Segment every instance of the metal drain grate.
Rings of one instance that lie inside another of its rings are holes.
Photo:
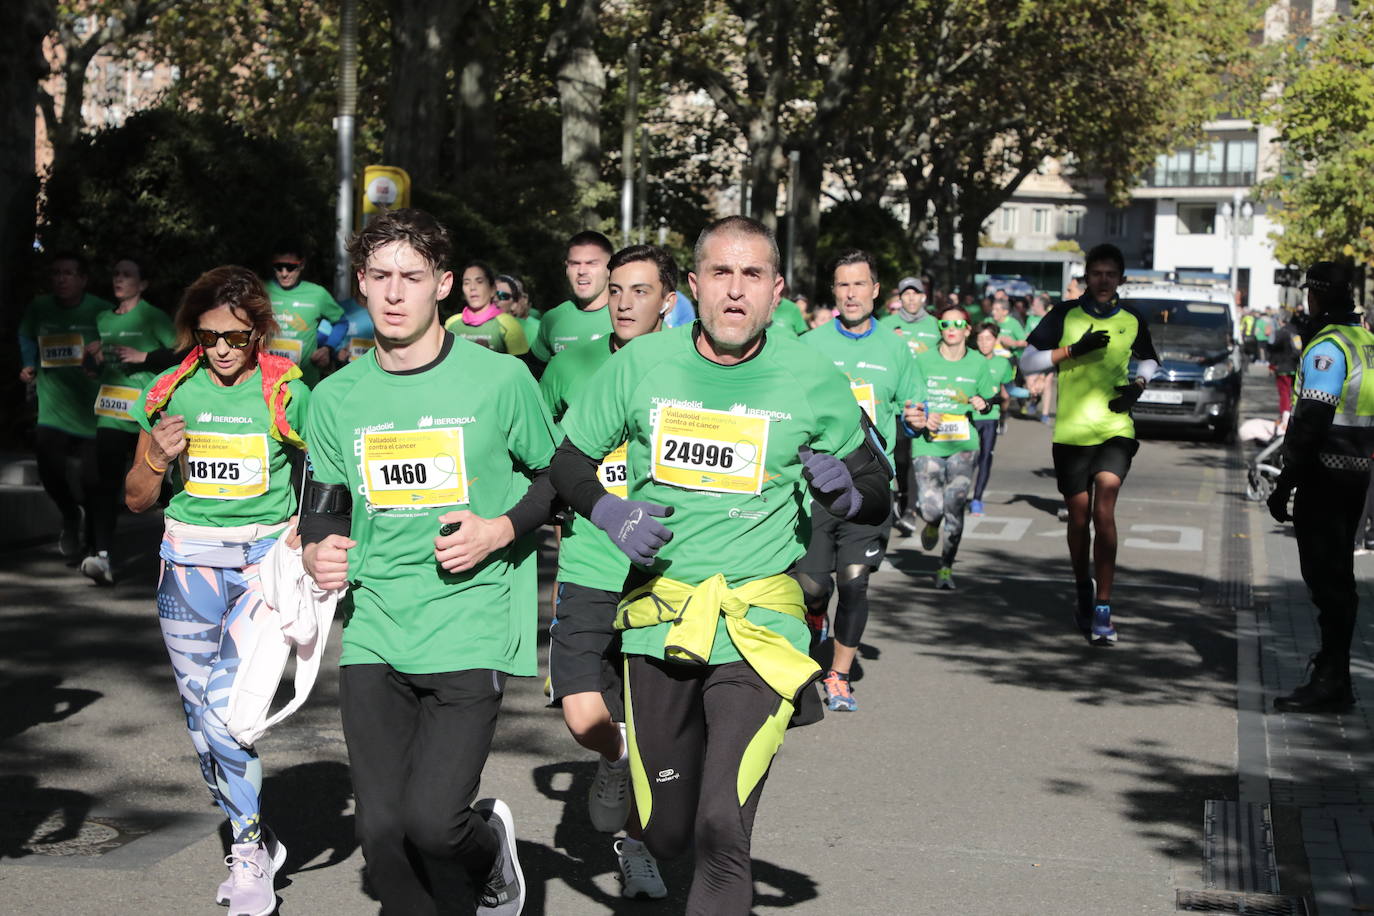
[[[83,856],[101,856],[152,832],[152,826],[104,817],[88,817],[73,826],[61,813],[42,813],[6,812],[0,824],[0,849],[14,850],[16,857],[31,855],[60,857]]]
[[[1213,602],[1216,606],[1240,609],[1253,608],[1253,593],[1248,514],[1251,505],[1245,500],[1246,472],[1241,447],[1238,442],[1229,449],[1227,455],[1221,538],[1221,574],[1215,586]]]
[[[1210,799],[1205,802],[1203,883],[1205,888],[1244,892],[1258,892],[1273,895],[1279,892],[1278,870],[1275,859],[1273,832],[1269,806]]]
[[[1210,913],[1239,914],[1243,916],[1308,916],[1308,910],[1304,898],[1265,894],[1210,890],[1206,891],[1185,890],[1179,889],[1176,894],[1176,909],[1181,911]]]

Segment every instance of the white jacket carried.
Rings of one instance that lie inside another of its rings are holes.
[[[337,603],[346,590],[322,591],[304,569],[301,548],[291,548],[287,542],[294,529],[283,533],[261,563],[260,573],[264,597],[269,614],[261,626],[254,627],[255,639],[249,646],[239,646],[241,661],[228,698],[227,726],[230,733],[243,747],[250,747],[269,729],[295,712],[306,700],[318,674]],[[271,703],[293,652],[296,658],[293,698],[282,709],[269,716]]]

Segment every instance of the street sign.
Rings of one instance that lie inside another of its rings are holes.
[[[410,178],[407,172],[399,167],[379,165],[369,165],[365,167],[361,189],[361,205],[359,209],[360,226],[365,225],[374,217],[385,210],[408,207],[410,203]]]

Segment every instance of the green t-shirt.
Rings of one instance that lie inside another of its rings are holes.
[[[99,385],[83,368],[84,346],[98,338],[97,317],[103,311],[114,309],[113,304],[86,293],[76,305],[70,308],[62,308],[51,295],[38,296],[28,305],[19,327],[19,337],[36,341],[38,354],[37,370],[38,424],[80,437],[89,438],[95,436],[96,420],[93,408]]]
[[[292,485],[290,461],[295,448],[271,436],[271,413],[263,396],[261,375],[256,369],[237,384],[227,387],[216,384],[209,369],[200,367],[177,387],[165,408],[151,420],[145,411],[146,397],[156,378],[140,395],[133,409],[140,427],[150,433],[157,416],[180,415],[186,419],[187,449],[173,464],[173,478],[178,490],[165,512],[168,517],[193,525],[227,527],[254,524],[276,524],[287,520],[297,509],[296,495]],[[290,395],[286,408],[287,422],[299,433],[306,425],[310,391],[299,379],[288,382]],[[176,374],[177,366],[161,375]]]
[[[513,356],[521,356],[529,352],[530,348],[525,336],[524,330],[518,320],[506,313],[499,313],[487,321],[475,326],[467,324],[462,320],[462,312],[449,318],[445,325],[446,329],[457,336],[461,337],[499,353],[507,353]]]
[[[1049,351],[1076,343],[1088,330],[1103,329],[1110,333],[1109,346],[1077,358],[1066,359],[1057,365],[1057,410],[1053,438],[1054,443],[1081,446],[1096,445],[1115,437],[1135,438],[1134,424],[1129,412],[1118,413],[1109,409],[1109,402],[1117,396],[1116,388],[1127,383],[1130,359],[1158,359],[1144,320],[1124,302],[1104,318],[1086,311],[1084,304],[1090,301],[1085,298],[1061,304],[1046,316],[1028,339],[1029,345],[1039,350]]]
[[[603,307],[594,311],[581,310],[574,302],[568,299],[541,316],[537,335],[531,343],[531,351],[541,362],[547,362],[558,352],[580,342],[599,339],[611,333],[610,312],[609,307]]]
[[[820,353],[787,336],[767,337],[757,355],[735,366],[723,366],[706,359],[696,349],[697,323],[635,339],[619,351],[581,388],[562,424],[571,443],[588,455],[604,455],[626,441],[630,498],[671,506],[676,513],[664,522],[675,535],[658,553],[652,571],[694,585],[720,572],[731,587],[786,572],[805,551],[810,527],[806,507],[810,502],[797,449],[805,445],[817,452],[846,457],[863,443],[860,414],[846,378]],[[803,653],[810,640],[804,622],[778,612],[751,607],[747,618],[782,634]],[[623,632],[623,652],[663,657],[665,624]],[[720,618],[709,664],[716,665],[741,659]]]
[[[463,574],[445,572],[433,556],[440,516],[463,507],[484,518],[497,518],[516,504],[528,489],[527,472],[547,467],[555,448],[555,428],[532,377],[522,362],[446,334],[443,354],[433,365],[412,373],[390,373],[380,368],[374,351],[324,380],[316,390],[307,433],[313,478],[325,484],[347,484],[353,495],[351,536],[359,545],[348,552],[353,610],[344,627],[341,665],[382,663],[412,675],[486,668],[526,677],[537,673],[537,580],[533,538],[521,538]]]
[[[336,323],[344,317],[344,310],[323,287],[304,280],[289,290],[284,289],[272,277],[265,284],[279,328],[278,336],[268,343],[267,351],[293,359],[300,367],[306,384],[312,387],[320,380],[319,370],[310,361],[310,357],[317,348],[317,329],[322,318]]]
[[[885,331],[874,321],[864,335],[856,338],[844,332],[837,318],[804,334],[800,339],[826,356],[849,380],[851,393],[868,414],[872,423],[887,439],[887,456],[890,464],[894,460],[895,436],[892,431],[906,401],[921,402],[925,396],[925,387],[914,358],[901,339]]]
[[[558,581],[609,591],[621,592],[629,567],[629,559],[606,535],[581,516],[571,516],[562,527],[559,549]],[[575,396],[600,367],[611,358],[610,339],[604,339],[577,344],[555,355],[540,380],[541,393],[555,421],[561,420]],[[599,467],[599,476],[609,491],[624,498],[626,494],[626,464],[622,455],[613,452]]]
[[[136,434],[140,427],[133,414],[134,403],[155,377],[155,373],[140,368],[138,364],[123,364],[114,349],[122,346],[145,352],[174,347],[176,334],[171,320],[164,312],[141,299],[127,312],[122,315],[111,309],[97,315],[97,333],[102,342],[103,358],[95,407],[97,427],[114,429]]]
[[[785,297],[780,299],[779,303],[773,314],[771,326],[775,328],[781,328],[791,332],[792,336],[799,336],[807,332],[809,328],[806,318],[798,305],[793,301]]]
[[[1015,378],[1016,368],[1012,362],[999,356],[995,354],[987,358],[988,365],[995,391],[994,397],[990,399],[994,405],[991,411],[984,415],[977,415],[975,419],[988,419],[993,420],[1000,419],[1002,410],[1000,398],[1002,386],[1009,383]]]
[[[988,360],[975,349],[968,347],[960,360],[947,359],[937,346],[916,358],[917,366],[926,382],[926,405],[929,412],[943,415],[940,431],[913,440],[912,454],[941,457],[979,448],[979,435],[972,421],[986,416],[977,412],[970,400],[975,394],[991,402],[997,391]]]
[[[532,311],[526,318],[518,319],[525,334],[526,339],[528,343],[532,344],[537,337],[541,322],[540,318]]]
[[[1030,333],[1034,331],[1041,321],[1044,316],[1037,315],[1033,313],[1028,313],[1026,320],[1026,333],[1028,338]]]
[[[937,346],[941,338],[938,322],[935,318],[924,312],[918,320],[913,321],[907,320],[900,311],[896,313],[883,315],[878,320],[879,326],[897,334],[906,342],[913,356],[918,356]]]

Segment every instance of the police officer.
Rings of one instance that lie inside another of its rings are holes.
[[[1358,603],[1352,548],[1374,451],[1374,377],[1363,379],[1363,368],[1374,363],[1374,334],[1362,327],[1355,312],[1348,273],[1335,262],[1317,262],[1306,273],[1310,333],[1303,351],[1296,384],[1297,399],[1284,444],[1284,469],[1268,504],[1271,515],[1279,522],[1289,521],[1288,496],[1297,489],[1292,513],[1302,575],[1317,608],[1321,650],[1311,658],[1311,679],[1288,695],[1275,698],[1275,708],[1280,711],[1337,712],[1349,709],[1354,702],[1349,669],[1349,659]]]

